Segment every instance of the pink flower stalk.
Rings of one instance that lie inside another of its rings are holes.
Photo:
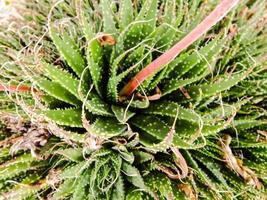
[[[128,82],[120,92],[119,95],[123,97],[127,97],[133,93],[143,81],[151,75],[165,66],[169,63],[182,51],[192,44],[204,34],[213,26],[221,20],[240,0],[222,0],[220,4],[196,27],[180,41],[170,49],[155,60],[143,69],[134,77]]]
[[[29,92],[31,91],[31,87],[23,85],[18,86],[16,85],[8,85],[10,86],[6,85],[0,84],[0,93],[1,91],[14,92]]]

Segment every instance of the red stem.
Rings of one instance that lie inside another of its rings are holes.
[[[0,93],[1,91],[14,92],[29,92],[31,91],[31,87],[24,85],[18,85],[20,86],[16,85],[6,85],[0,84]]]
[[[128,82],[120,92],[119,95],[127,97],[132,94],[143,81],[157,71],[165,66],[173,60],[178,54],[189,46],[209,30],[213,26],[223,18],[240,0],[222,0],[220,4],[196,27],[180,41],[170,49],[155,60],[143,69],[133,78]]]

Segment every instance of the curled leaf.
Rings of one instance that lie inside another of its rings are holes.
[[[175,160],[174,161],[177,167],[173,168],[168,167],[163,165],[158,165],[157,168],[160,172],[161,171],[167,175],[170,179],[179,180],[183,179],[183,178],[187,177],[188,173],[188,166],[184,158],[177,148],[171,147],[171,149],[175,156]]]
[[[225,162],[226,162],[228,167],[233,170],[242,177],[243,177],[247,184],[252,185],[252,186],[258,188],[256,189],[261,189],[262,187],[262,185],[258,179],[256,175],[252,170],[245,166],[243,166],[243,164],[241,160],[239,160],[234,156],[232,151],[230,147],[231,139],[232,139],[231,136],[227,135],[225,135],[223,139],[220,141],[224,155]]]
[[[97,39],[101,46],[107,45],[111,45],[112,46],[116,44],[116,40],[115,39],[112,35],[103,33],[99,33],[97,36]]]

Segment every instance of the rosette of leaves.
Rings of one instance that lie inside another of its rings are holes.
[[[53,5],[43,2],[39,5],[47,16],[47,23],[41,14],[37,31],[30,34],[40,36],[42,25],[47,24],[47,33],[32,46],[27,46],[30,41],[17,45],[29,54],[22,58],[23,63],[14,62],[16,68],[5,65],[6,75],[1,79],[3,83],[10,81],[21,82],[21,74],[28,78],[33,99],[26,104],[31,108],[30,117],[38,120],[55,140],[47,141],[44,147],[35,143],[29,148],[36,159],[27,154],[38,166],[33,171],[43,175],[30,182],[24,182],[24,178],[31,177],[32,168],[26,164],[23,176],[19,173],[11,176],[3,175],[1,181],[4,197],[21,199],[41,196],[57,199],[162,199],[223,199],[264,197],[264,187],[266,183],[266,89],[266,57],[264,53],[266,49],[266,3],[262,1],[244,1],[224,20],[160,70],[151,72],[150,76],[141,84],[135,93],[127,98],[119,94],[122,88],[141,70],[180,40],[196,26],[215,7],[211,2],[197,1],[148,0],[144,1],[112,1],[106,0],[85,2],[78,1],[60,2]],[[15,158],[8,157],[2,163],[0,173],[7,171],[6,162],[14,163],[16,170],[19,165]],[[22,185],[7,187],[6,183],[11,178]],[[8,62],[17,60],[7,55],[3,47],[2,53]],[[3,46],[12,49],[12,44],[2,40]],[[14,49],[14,54],[21,55],[20,49]],[[23,184],[28,185],[29,193],[24,189]],[[21,149],[21,145],[9,145]],[[27,142],[29,137],[27,133],[24,138]],[[41,150],[36,152],[36,146]]]

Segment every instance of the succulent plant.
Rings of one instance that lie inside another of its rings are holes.
[[[119,199],[265,199],[267,176],[266,140],[267,114],[266,61],[267,33],[266,2],[259,0],[231,1],[223,0],[217,8],[225,15],[236,3],[238,5],[221,21],[222,16],[218,14],[218,20],[213,19],[217,24],[212,28],[201,22],[212,11],[220,1],[146,0],[137,1],[127,0],[120,1],[106,0],[93,1],[72,0],[53,3],[43,0],[26,0],[17,9],[20,17],[15,17],[14,24],[5,23],[1,24],[0,47],[1,68],[0,83],[0,111],[2,124],[0,126],[0,199]],[[172,54],[169,49],[188,36],[190,41],[185,46]],[[205,34],[201,33],[195,27],[205,27]],[[192,30],[198,34],[196,38],[191,37]]]

